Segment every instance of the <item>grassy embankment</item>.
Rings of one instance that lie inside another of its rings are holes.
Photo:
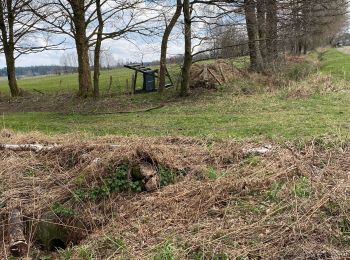
[[[2,120],[2,127],[25,132],[37,131],[52,135],[60,133],[81,132],[94,135],[108,135],[106,134],[149,136],[178,135],[189,136],[207,136],[217,138],[242,138],[307,139],[328,134],[335,134],[343,138],[348,137],[350,125],[350,91],[330,91],[324,94],[317,91],[307,96],[290,98],[286,93],[288,88],[282,86],[271,92],[257,91],[268,87],[252,79],[241,78],[216,92],[212,92],[181,100],[172,98],[174,90],[170,88],[164,98],[160,98],[157,93],[130,96],[121,94],[122,89],[118,88],[119,94],[115,98],[119,102],[139,104],[139,108],[145,103],[148,107],[153,105],[166,104],[163,108],[145,113],[138,113],[103,115],[82,115],[73,113],[63,114],[52,112],[37,112],[3,113]],[[329,50],[320,56],[320,74],[332,74],[331,83],[336,86],[342,78],[348,79],[347,73],[350,69],[350,56],[341,53],[336,50]],[[58,85],[61,80],[62,91],[74,92],[76,88],[76,75],[66,75],[20,80],[19,85],[26,90],[35,89],[49,93],[58,92]],[[115,91],[131,74],[126,68],[112,71],[105,71],[102,76],[102,90],[107,88],[110,74],[115,80]],[[307,78],[292,86],[307,85]],[[5,84],[1,83],[1,90],[6,89]]]

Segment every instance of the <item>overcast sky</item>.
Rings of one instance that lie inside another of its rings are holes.
[[[145,39],[141,39],[133,40],[129,41],[124,39],[113,41],[106,41],[104,44],[104,48],[108,48],[113,55],[115,60],[129,60],[133,62],[140,62],[143,56],[143,62],[151,61],[159,59],[160,51],[160,38]],[[60,65],[60,58],[64,52],[75,52],[74,46],[70,45],[68,49],[64,51],[56,51],[47,51],[40,53],[33,54],[21,56],[17,61],[16,66],[18,67],[25,66],[48,65]],[[183,53],[183,45],[181,41],[177,40],[172,40],[169,46],[169,56],[171,56]],[[4,55],[0,55],[0,67],[2,68],[6,66],[5,59]]]
[[[127,35],[133,39],[129,40],[124,39],[114,40],[107,40],[103,42],[103,49],[108,49],[116,61],[145,62],[159,60],[160,54],[160,49],[161,37],[149,36],[151,37],[141,36],[138,33],[133,35]],[[70,54],[76,51],[74,41],[68,36],[64,38],[65,44],[65,50],[47,51],[40,53],[25,55],[18,58],[16,62],[16,67],[43,65],[63,65],[59,63],[65,51]],[[158,9],[164,14],[169,16],[168,19],[171,17],[173,9],[164,9],[161,5],[157,5],[156,8],[149,8],[141,9],[140,13],[136,16],[138,20],[143,21],[155,16],[155,20],[150,25],[158,28],[163,21],[158,19]],[[168,57],[183,54],[184,50],[182,28],[180,25],[178,28],[174,28],[168,47]],[[64,36],[53,35],[50,39],[51,42],[61,42]],[[36,43],[32,45],[40,46],[45,45],[45,42],[40,44],[41,39],[38,37],[32,40]],[[2,68],[6,66],[4,55],[0,55],[0,67]],[[123,13],[123,17],[128,23],[128,14]],[[200,28],[199,24],[194,27]],[[146,3],[141,4],[147,7]],[[165,10],[169,10],[166,13]]]

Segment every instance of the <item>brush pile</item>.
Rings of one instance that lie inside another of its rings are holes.
[[[0,150],[1,178],[0,209],[2,245],[0,251],[1,260],[9,253],[9,215],[19,208],[25,222],[24,232],[28,246],[29,256],[37,255],[44,250],[71,247],[72,259],[82,259],[82,249],[96,259],[145,259],[156,257],[164,259],[169,256],[179,259],[247,258],[282,259],[350,258],[350,200],[348,195],[350,191],[350,143],[333,144],[323,140],[306,144],[288,144],[257,149],[262,144],[231,142],[215,142],[210,140],[185,138],[128,138],[106,137],[93,140],[76,142],[77,138],[61,137],[56,139],[37,136],[19,136],[3,137],[0,143],[29,144],[31,139],[54,148],[37,152]],[[63,253],[51,252],[56,257]],[[150,179],[153,186],[147,189]]]
[[[213,63],[204,63],[206,64],[197,63],[192,66],[190,76],[191,80],[190,85],[191,88],[198,88],[215,89],[219,86],[223,85],[228,82],[240,76],[241,72],[235,67],[222,60],[218,60]]]

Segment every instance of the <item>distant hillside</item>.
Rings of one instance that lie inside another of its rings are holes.
[[[20,67],[16,67],[16,73],[17,77],[25,77],[45,75],[56,74],[61,74],[77,72],[77,67],[67,66],[51,65],[49,66],[45,65],[40,66]],[[114,64],[108,67],[104,66],[100,69],[104,70],[108,70],[122,67],[127,64],[131,64],[134,62],[128,62],[124,63],[120,63]],[[182,55],[180,55],[167,59],[168,64],[181,63],[183,58]],[[146,66],[158,66],[160,61],[156,60],[155,61],[143,62],[142,64]],[[5,67],[0,70],[0,77],[7,77],[7,68]],[[93,70],[92,66],[90,70]]]
[[[65,73],[70,72],[75,72],[77,68],[73,67],[67,67],[54,65],[52,66],[41,66],[21,67],[17,67],[16,69],[16,73],[18,77],[27,76],[36,76],[40,75],[57,74]],[[1,69],[0,70],[0,77],[7,76],[7,72],[6,67]]]

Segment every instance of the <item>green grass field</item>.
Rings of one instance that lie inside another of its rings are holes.
[[[164,98],[160,99],[157,93],[137,95],[133,97],[126,95],[119,95],[114,98],[119,101],[128,103],[137,102],[142,106],[144,101],[148,107],[153,104],[164,103],[165,107],[145,113],[138,113],[103,115],[62,114],[53,112],[37,112],[3,113],[1,120],[2,127],[24,132],[37,131],[52,135],[54,134],[78,132],[94,135],[103,135],[114,134],[118,135],[157,136],[171,135],[194,136],[218,138],[234,138],[243,139],[247,138],[260,139],[268,138],[281,139],[309,139],[323,135],[336,135],[342,138],[348,138],[350,130],[350,93],[347,91],[324,94],[314,94],[307,98],[291,99],[283,97],[282,91],[267,94],[237,95],[237,90],[244,85],[250,87],[255,82],[238,80],[220,91],[207,93],[197,98],[191,97],[184,99],[166,99],[174,94],[174,90],[170,88]],[[62,91],[72,92],[76,86],[76,75],[67,75],[27,79],[20,81],[20,86],[27,89],[36,89],[47,92],[56,92],[60,90],[57,84],[62,80]],[[335,78],[344,75],[343,69],[350,73],[350,56],[340,53],[335,50],[329,50],[322,57],[321,72],[326,74],[331,73]],[[108,84],[110,74],[117,80],[122,83],[131,75],[130,71],[125,69],[116,70],[103,72],[101,85],[104,90]],[[7,87],[1,82],[1,91]]]
[[[32,77],[20,79],[18,81],[18,85],[25,90],[31,92],[35,89],[48,94],[67,93],[77,92],[78,88],[78,76],[75,72],[71,74],[53,75],[46,76]],[[106,70],[101,71],[100,82],[100,88],[102,93],[108,89],[110,85],[110,77],[112,77],[112,82],[111,93],[119,94],[126,91],[126,80],[131,85],[131,79],[133,74],[132,70],[125,68],[116,68],[118,69]],[[168,68],[174,83],[179,75],[180,66],[176,64],[170,64]],[[248,61],[247,57],[241,57],[243,58],[238,58],[232,61],[233,64],[238,67],[245,67]],[[2,93],[9,94],[9,90],[6,79],[2,78],[0,81],[0,92]],[[137,83],[137,88],[142,88],[142,76],[139,72]],[[158,69],[158,67],[153,66],[154,69]]]
[[[53,75],[26,78],[18,80],[18,85],[23,89],[27,91],[32,91],[35,89],[43,92],[48,94],[63,93],[70,93],[78,90],[78,76],[75,72],[71,74]],[[131,85],[131,79],[133,72],[126,68],[117,68],[119,69],[106,70],[102,70],[100,78],[100,84],[101,92],[105,92],[109,88],[110,82],[110,78],[112,75],[112,83],[111,92],[115,93],[119,93],[126,90],[126,80],[128,80]],[[9,94],[7,82],[3,80],[4,81],[0,81],[0,92]],[[142,79],[139,73],[137,85],[140,89],[142,86]],[[175,77],[175,71],[176,67],[172,66],[173,77]]]
[[[67,115],[55,113],[24,113],[4,114],[1,120],[3,127],[26,132],[33,131],[38,131],[50,134],[78,132],[90,133],[94,135],[108,135],[106,134],[147,136],[170,135],[201,136],[225,138],[229,137],[242,138],[286,138],[290,139],[301,138],[310,138],[329,133],[345,136],[349,133],[350,127],[349,115],[350,115],[349,95],[338,94],[323,96],[314,96],[308,99],[290,101],[267,95],[239,98],[223,96],[219,97],[213,97],[207,102],[196,102],[195,104],[183,102],[146,113],[88,116],[73,114]]]
[[[322,72],[331,74],[339,78],[344,78],[342,79],[350,80],[350,62],[349,55],[344,54],[335,49],[330,49],[322,55],[321,56],[321,63],[322,61],[321,70]]]

